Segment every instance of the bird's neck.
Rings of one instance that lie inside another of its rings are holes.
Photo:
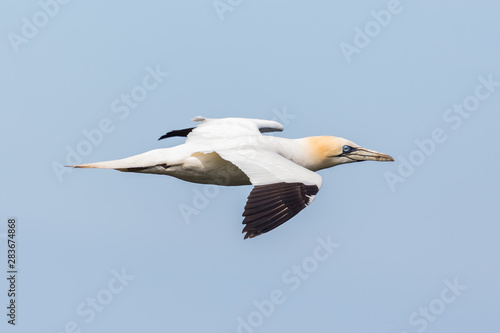
[[[284,157],[301,166],[310,170],[315,171],[332,166],[327,164],[324,158],[318,150],[314,149],[314,145],[310,144],[313,138],[309,137],[297,139],[290,139],[278,137],[274,137],[275,146],[274,147],[277,152]]]

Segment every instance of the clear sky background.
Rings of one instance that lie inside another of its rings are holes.
[[[7,276],[7,218],[17,218],[17,326],[7,324],[7,279],[0,279],[1,332],[395,332],[463,332],[496,330],[500,313],[500,241],[499,175],[500,37],[498,1],[411,1],[258,1],[220,0],[217,11],[212,1],[73,1],[55,6],[53,1],[2,1],[0,5],[1,90],[0,259],[1,277]],[[181,138],[156,141],[166,131],[193,126],[189,119],[197,115],[208,117],[246,117],[279,120],[286,129],[277,135],[292,138],[317,135],[343,136],[365,147],[393,155],[395,163],[358,163],[320,171],[325,182],[314,203],[286,224],[263,236],[243,241],[241,215],[250,187],[219,188],[192,184],[164,176],[121,173],[109,170],[61,170],[60,164],[116,159],[184,142]]]

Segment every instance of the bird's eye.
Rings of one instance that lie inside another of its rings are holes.
[[[352,148],[350,146],[346,145],[345,144],[342,148],[343,153],[348,153],[350,152]]]

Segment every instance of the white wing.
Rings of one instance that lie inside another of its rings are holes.
[[[203,122],[193,129],[187,136],[187,142],[218,139],[225,138],[234,138],[244,136],[259,136],[264,132],[283,131],[283,126],[279,123],[275,121],[267,120],[240,118],[231,118],[211,119],[198,116],[198,117],[193,118],[193,121]]]
[[[271,230],[277,227],[292,218],[313,201],[322,184],[322,179],[320,175],[302,167],[274,152],[261,149],[249,149],[239,149],[215,150],[222,158],[234,164],[248,176],[254,187],[249,196],[243,213],[245,226],[242,232],[246,232],[245,238],[254,237]]]

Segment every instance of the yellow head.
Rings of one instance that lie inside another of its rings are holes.
[[[392,157],[388,155],[364,148],[344,138],[329,136],[306,137],[306,141],[313,156],[313,163],[310,167],[311,170],[318,170],[335,166],[341,164],[371,160],[376,161],[395,161]]]

